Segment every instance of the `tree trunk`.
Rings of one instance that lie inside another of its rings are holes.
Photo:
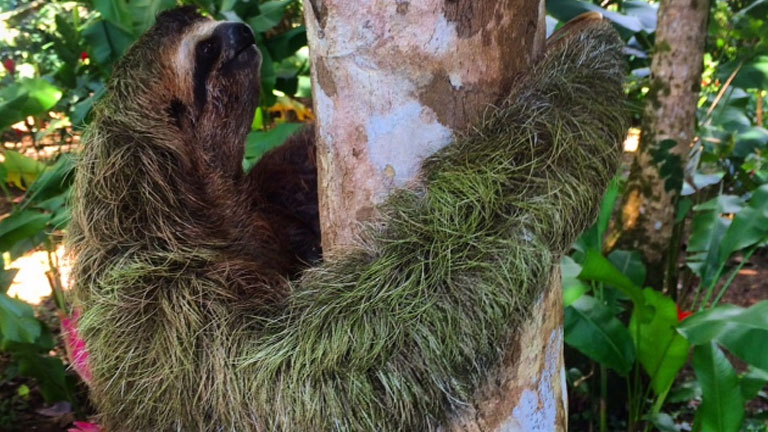
[[[674,228],[677,204],[682,187],[687,156],[695,135],[696,113],[703,63],[704,45],[707,33],[709,0],[664,0],[659,7],[655,51],[651,66],[651,86],[644,111],[641,141],[631,171],[622,207],[622,235],[619,245],[643,252],[648,269],[659,269],[649,272],[647,284],[660,289],[672,290],[676,287],[679,247]]]
[[[321,223],[324,253],[332,254],[335,249],[354,243],[360,222],[371,219],[376,205],[394,188],[416,180],[422,159],[452,141],[455,132],[467,127],[482,114],[487,105],[500,99],[545,47],[544,1],[534,0],[436,0],[383,2],[334,0],[304,0],[304,9],[311,55],[314,104],[316,112]],[[474,405],[443,427],[447,431],[565,431],[566,408],[562,345],[562,311],[559,273],[554,273],[528,323],[520,328],[516,341],[508,348],[504,366],[497,371],[488,371],[488,384],[478,391]]]

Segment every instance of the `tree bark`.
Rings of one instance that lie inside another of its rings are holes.
[[[455,133],[465,128],[481,116],[486,106],[504,97],[514,82],[545,48],[544,0],[491,0],[479,3],[473,0],[374,1],[303,0],[310,49],[317,137],[321,225],[325,255],[354,242],[360,223],[372,218],[376,207],[392,189],[416,181],[422,159],[451,142]],[[487,385],[477,392],[475,403],[465,412],[457,413],[444,431],[558,431],[566,429],[566,406],[562,346],[562,311],[559,273],[555,273],[532,314],[533,318],[519,329],[516,340],[508,347],[504,364],[498,371],[489,371]]]
[[[674,240],[676,209],[681,190],[687,156],[695,136],[696,112],[699,94],[709,10],[709,0],[664,0],[659,7],[655,49],[651,66],[651,86],[644,111],[641,141],[632,166],[621,212],[622,235],[618,245],[641,251],[649,268],[647,284],[660,289],[675,289],[677,275],[676,267],[679,254],[678,242]],[[666,154],[664,148],[666,139],[675,142]]]

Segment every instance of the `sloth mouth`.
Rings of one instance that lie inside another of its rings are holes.
[[[254,42],[243,46],[235,50],[234,51],[230,59],[223,63],[221,67],[222,70],[228,70],[237,69],[241,67],[248,66],[254,62],[258,63],[260,59],[260,55],[258,54],[258,50]]]
[[[256,47],[256,45],[252,43],[243,47],[236,51],[234,56],[233,59],[238,57],[249,50]]]

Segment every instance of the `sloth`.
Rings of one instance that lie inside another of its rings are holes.
[[[466,406],[501,358],[559,260],[582,230],[592,223],[604,189],[617,170],[619,150],[628,124],[624,104],[622,42],[610,25],[596,20],[558,37],[505,97],[488,110],[480,121],[423,162],[419,181],[395,192],[378,208],[376,220],[365,227],[359,243],[323,260],[319,251],[313,138],[309,130],[268,155],[246,174],[242,167],[244,144],[259,97],[259,53],[247,26],[205,19],[190,7],[162,13],[152,28],[132,46],[116,67],[84,137],[75,182],[68,245],[76,259],[72,274],[75,305],[82,313],[78,326],[90,353],[91,397],[109,431],[424,431],[437,429]]]

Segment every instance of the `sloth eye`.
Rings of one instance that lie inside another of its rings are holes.
[[[219,45],[217,40],[213,38],[210,38],[199,43],[196,48],[196,52],[198,61],[207,62],[212,62],[218,57],[219,53]]]

